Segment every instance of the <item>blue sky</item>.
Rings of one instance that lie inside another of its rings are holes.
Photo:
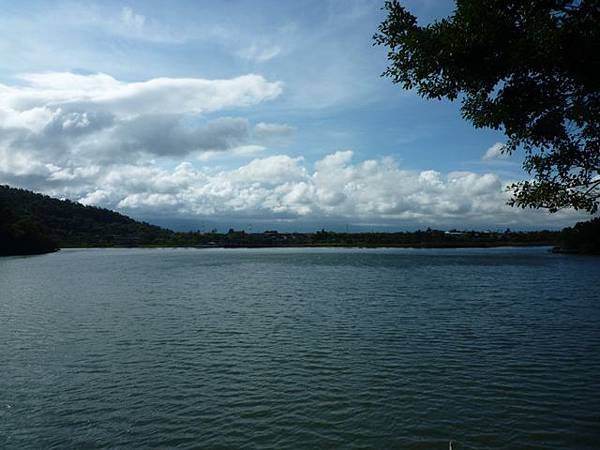
[[[506,159],[498,152],[504,136],[491,130],[476,130],[460,117],[459,104],[424,100],[379,76],[386,67],[386,49],[372,46],[372,37],[384,15],[381,1],[229,1],[218,2],[177,1],[81,2],[0,1],[0,182],[110,208],[165,225],[195,228],[207,223],[222,227],[301,229],[352,226],[356,229],[411,229],[428,226],[490,228],[560,227],[582,217],[567,210],[552,216],[542,213],[506,208],[506,183],[524,178],[518,154]],[[450,13],[454,2],[442,0],[405,1],[423,24]]]

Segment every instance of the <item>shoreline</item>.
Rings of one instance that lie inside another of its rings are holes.
[[[556,243],[552,242],[534,243],[528,243],[509,242],[505,243],[470,243],[450,245],[444,243],[402,244],[337,244],[333,243],[329,244],[301,244],[279,245],[257,244],[236,244],[214,245],[109,245],[71,246],[64,246],[59,249],[91,249],[95,248],[99,249],[120,248],[145,248],[149,249],[158,248],[167,248],[174,249],[179,248],[202,249],[229,249],[244,248],[248,249],[257,248],[371,248],[375,249],[380,248],[404,248],[427,249],[448,249],[471,248],[491,248],[514,247],[556,247]]]
[[[551,253],[564,254],[580,254],[569,250],[563,250],[554,242],[474,242],[452,243],[447,242],[427,243],[398,243],[394,244],[350,243],[291,243],[287,245],[279,243],[236,244],[210,245],[171,245],[167,244],[145,245],[99,245],[95,244],[87,245],[66,245],[51,250],[36,252],[0,254],[0,258],[5,257],[30,256],[39,256],[58,252],[62,250],[75,249],[193,249],[256,249],[279,248],[315,248],[378,249],[458,249],[481,248],[501,248],[550,247]]]
[[[292,244],[288,245],[248,244],[202,245],[112,245],[64,246],[51,250],[39,252],[0,254],[0,258],[9,257],[39,256],[72,249],[200,249],[257,249],[280,248],[292,249],[297,248],[362,249],[479,249],[512,248],[548,247],[550,253],[564,255],[575,255],[600,256],[598,253],[590,253],[582,252],[576,249],[562,247],[555,242],[471,242],[458,244],[440,243],[423,243],[417,244],[409,243],[387,244],[340,244],[332,243],[314,244]]]

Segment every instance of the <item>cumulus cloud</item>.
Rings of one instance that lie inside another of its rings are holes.
[[[21,175],[45,177],[49,174],[48,164],[71,169],[93,162],[93,164],[133,163],[148,155],[160,157],[179,157],[192,153],[234,151],[242,155],[242,149],[257,149],[272,136],[286,135],[285,126],[261,123],[255,126],[244,118],[227,116],[209,120],[203,118],[204,114],[245,107],[276,98],[281,92],[281,83],[268,81],[258,75],[249,75],[223,80],[211,80],[192,78],[158,78],[140,82],[123,82],[105,74],[82,74],[55,72],[21,75],[22,84],[10,85],[0,84],[0,172],[4,172],[6,177]],[[144,22],[131,15],[130,20]]]
[[[483,154],[482,160],[487,161],[495,159],[506,159],[509,155],[503,152],[505,145],[502,143],[498,142],[494,144],[489,148],[488,148],[484,155]]]
[[[478,174],[470,172],[454,172],[446,174],[430,170],[422,171],[404,170],[391,158],[353,162],[353,154],[350,150],[332,153],[311,165],[302,158],[280,155],[257,158],[234,169],[213,172],[195,167],[191,162],[183,162],[171,169],[150,162],[136,165],[125,163],[102,168],[64,168],[57,166],[43,166],[41,170],[44,190],[55,195],[67,196],[86,204],[115,208],[139,217],[166,216],[217,220],[312,221],[320,220],[405,226],[471,226],[495,224],[499,226],[535,224],[548,219],[539,213],[507,207],[506,183],[494,174]],[[571,211],[552,218],[556,222],[574,220]],[[15,171],[23,161],[13,161]],[[6,163],[0,159],[0,166]]]
[[[210,161],[224,159],[231,160],[237,158],[245,158],[259,155],[265,151],[266,147],[259,145],[241,145],[226,152],[220,151],[206,151],[201,153],[197,158],[200,161]]]
[[[269,143],[289,139],[295,130],[289,124],[259,122],[254,124],[244,117],[215,116],[217,112],[252,105],[278,97],[282,88],[280,83],[267,81],[261,76],[251,75],[225,80],[159,78],[141,82],[123,82],[104,74],[45,73],[24,75],[19,85],[0,85],[0,182],[77,200],[83,203],[117,209],[141,217],[157,216],[203,218],[226,221],[238,218],[266,221],[316,221],[321,220],[406,226],[459,226],[483,224],[534,224],[548,219],[539,213],[506,207],[506,181],[491,173],[419,171],[403,169],[391,157],[355,162],[351,150],[339,151],[325,156],[313,164],[301,158],[282,154],[259,157]],[[200,168],[200,164],[225,154],[254,159],[227,170]],[[485,158],[499,157],[502,144],[498,143],[488,150]],[[566,211],[552,218],[573,221],[572,212]],[[210,120],[203,113],[213,113]]]
[[[202,125],[195,125],[191,126],[184,123],[178,115],[171,115],[158,114],[144,116],[120,123],[111,133],[110,139],[113,143],[113,148],[117,148],[121,152],[129,153],[134,152],[144,152],[159,156],[180,156],[196,151],[224,151],[247,143],[250,136],[250,125],[246,119],[225,117],[214,120]]]

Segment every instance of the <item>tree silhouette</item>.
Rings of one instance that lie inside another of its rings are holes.
[[[487,127],[503,131],[507,138],[503,151],[509,154],[520,148],[525,152],[524,168],[533,178],[512,185],[512,206],[547,208],[553,212],[568,206],[596,213],[600,200],[600,74],[600,0],[457,0],[454,14],[425,26],[418,25],[417,20],[398,0],[385,2],[386,17],[374,37],[375,43],[387,47],[389,66],[383,75],[407,89],[415,89],[423,98],[461,100],[463,117],[478,127]]]

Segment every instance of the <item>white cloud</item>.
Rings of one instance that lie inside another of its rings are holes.
[[[35,179],[28,178],[28,173],[16,170],[23,161],[13,161],[13,180],[30,183],[29,187],[53,194],[77,199],[83,203],[119,209],[131,214],[148,217],[157,216],[195,218],[227,221],[236,219],[268,221],[336,221],[404,226],[456,226],[460,227],[533,225],[570,224],[579,217],[568,210],[552,217],[540,212],[510,208],[505,204],[508,197],[504,183],[497,175],[466,172],[442,173],[430,170],[422,171],[404,170],[389,158],[354,163],[352,151],[340,151],[326,156],[311,166],[302,158],[280,155],[258,158],[237,168],[215,172],[195,168],[191,162],[184,162],[171,169],[148,162],[136,165],[125,163],[96,168],[44,166]],[[5,171],[7,167],[0,153],[0,167]]]
[[[2,128],[23,128],[28,129],[34,132],[37,132],[44,128],[50,121],[55,113],[56,112],[44,106],[34,107],[22,111],[18,111],[7,108],[2,108],[0,105],[0,124],[2,124]],[[0,85],[0,93],[2,88]]]
[[[128,117],[144,114],[164,114],[205,113],[231,108],[245,107],[276,98],[282,91],[282,82],[269,82],[259,75],[249,74],[230,79],[218,80],[209,80],[197,78],[156,78],[141,82],[121,82],[106,74],[83,75],[67,72],[51,72],[21,75],[21,79],[28,83],[24,86],[9,86],[0,84],[0,109],[5,114],[12,113],[16,114],[44,107],[51,109],[62,106],[66,107],[108,111],[118,117]]]
[[[11,85],[0,84],[0,171],[14,175],[44,176],[48,174],[47,164],[53,164],[66,170],[90,163],[103,165],[135,162],[148,155],[173,158],[192,153],[234,151],[237,156],[256,154],[268,140],[287,134],[285,125],[259,123],[256,127],[246,119],[239,117],[223,117],[203,121],[201,114],[246,107],[275,98],[281,93],[281,83],[268,81],[258,75],[249,75],[223,80],[210,80],[194,78],[158,78],[140,82],[123,82],[105,74],[84,75],[72,73],[55,72],[22,75],[23,84]],[[64,179],[66,172],[55,173],[53,180]]]
[[[0,148],[0,173],[16,177],[21,177],[35,175],[39,175],[44,176],[50,174],[50,167],[31,157],[32,155],[26,152],[21,152],[13,151],[8,148]]]
[[[123,82],[105,74],[42,73],[24,75],[20,85],[0,85],[0,182],[79,200],[83,203],[119,209],[141,216],[198,217],[224,221],[237,218],[302,221],[337,220],[346,222],[392,224],[400,226],[476,226],[481,223],[502,225],[548,223],[548,217],[540,213],[507,207],[506,182],[496,175],[459,172],[416,171],[403,169],[391,158],[353,162],[353,153],[349,150],[332,153],[311,164],[302,158],[281,154],[256,157],[266,150],[266,144],[291,137],[294,130],[289,124],[259,122],[254,124],[242,117],[213,117],[216,112],[257,104],[278,97],[282,85],[257,75],[248,75],[227,80],[211,80],[184,78],[160,78],[139,82]],[[184,159],[201,163],[217,158],[225,152],[231,156],[256,159],[222,171],[200,169]],[[551,217],[555,221],[573,221],[573,212],[566,211]],[[502,144],[497,143],[486,153],[498,157]],[[208,112],[214,113],[210,120],[199,115]]]
[[[232,172],[226,173],[225,178],[236,183],[253,185],[259,183],[264,186],[267,185],[274,186],[288,182],[292,182],[305,179],[307,175],[305,169],[300,165],[302,158],[292,158],[286,155],[277,155],[260,159],[256,159]]]
[[[211,150],[202,152],[197,158],[200,161],[208,161],[220,159],[226,159],[230,160],[237,157],[243,157],[256,156],[266,150],[266,147],[259,145],[243,145],[241,146],[235,147],[226,152],[221,151],[217,151]]]
[[[486,161],[496,159],[506,159],[509,155],[503,152],[505,146],[503,143],[497,142],[487,149],[486,153],[483,155],[482,160]]]

